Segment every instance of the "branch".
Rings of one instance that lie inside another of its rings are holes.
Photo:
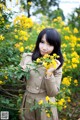
[[[3,89],[0,85],[0,89],[8,95],[10,95],[10,96],[18,98],[18,96],[16,95],[11,94],[8,92],[4,90],[6,89]]]

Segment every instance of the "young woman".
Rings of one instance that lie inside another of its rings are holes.
[[[30,108],[34,105],[35,101],[38,102],[41,100],[45,101],[45,97],[48,96],[49,96],[52,101],[55,102],[55,97],[58,93],[60,88],[61,79],[62,77],[62,73],[63,57],[61,51],[61,41],[59,33],[54,29],[50,28],[46,28],[41,31],[38,36],[35,48],[33,52],[34,53],[24,53],[20,65],[25,71],[26,65],[30,63],[30,64],[38,58],[39,58],[45,55],[46,54],[53,55],[55,53],[60,56],[60,57],[56,59],[57,65],[57,66],[55,69],[53,66],[50,68],[45,72],[45,68],[41,65],[38,69],[39,73],[35,72],[32,69],[30,72],[30,78],[31,79],[27,80],[26,89],[26,91],[24,95],[21,110],[21,120],[58,120],[58,116],[57,109],[58,108],[54,107],[50,110],[52,110],[52,114],[51,118],[48,118],[46,115],[46,113],[44,109],[41,113],[38,110],[30,111]]]

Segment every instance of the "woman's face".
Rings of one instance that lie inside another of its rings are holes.
[[[44,34],[42,38],[40,43],[39,44],[39,49],[42,56],[44,56],[46,54],[51,54],[54,49],[54,46],[50,45],[46,40],[46,34]]]

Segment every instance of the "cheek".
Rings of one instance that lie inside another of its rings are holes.
[[[51,51],[51,53],[54,49],[53,45],[52,47],[49,47],[49,51]]]
[[[52,49],[53,52],[54,49],[53,45],[51,49]]]
[[[40,42],[39,47],[40,51],[42,48],[42,44]]]

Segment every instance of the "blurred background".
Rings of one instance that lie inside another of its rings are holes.
[[[35,21],[39,22],[40,20],[39,18],[43,15],[44,15],[48,16],[52,19],[60,15],[66,22],[68,18],[71,13],[73,13],[73,12],[75,9],[80,7],[80,0],[4,0],[4,4],[8,7],[6,8],[12,9],[10,10],[14,12],[14,16],[13,17],[20,14],[24,14],[29,17],[30,17]]]

